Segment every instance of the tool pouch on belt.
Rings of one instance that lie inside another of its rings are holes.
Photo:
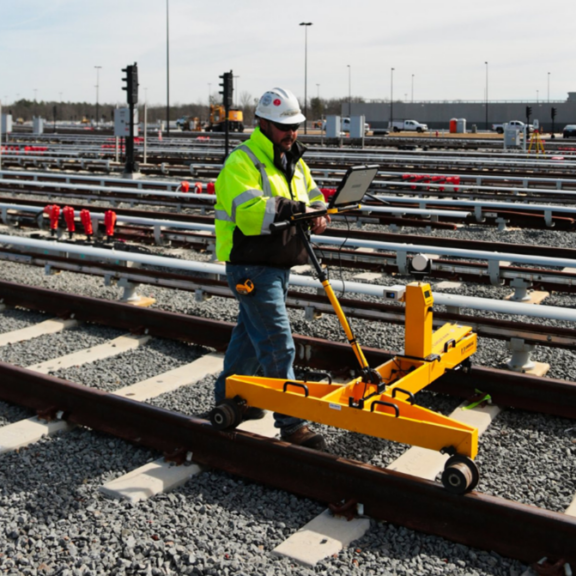
[[[249,279],[248,279],[243,283],[238,283],[236,286],[236,292],[242,295],[252,295],[254,291],[255,288],[253,282]]]

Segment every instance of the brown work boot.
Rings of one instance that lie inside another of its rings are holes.
[[[322,451],[326,451],[327,447],[324,439],[322,435],[311,430],[310,430],[308,426],[304,425],[291,434],[287,434],[281,433],[281,440],[297,445],[306,447]]]

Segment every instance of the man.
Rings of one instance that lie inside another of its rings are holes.
[[[225,379],[233,374],[254,375],[260,367],[265,377],[294,379],[293,365],[295,350],[285,303],[291,266],[307,263],[308,258],[305,247],[293,226],[275,235],[270,232],[270,223],[288,220],[293,214],[325,208],[324,199],[302,158],[305,148],[297,139],[298,126],[305,120],[295,96],[287,89],[273,88],[262,96],[256,109],[259,125],[245,144],[236,148],[227,160],[215,184],[217,200],[215,210],[217,258],[226,263],[228,283],[239,304],[238,320],[225,356],[224,368],[215,385],[216,404],[225,399]],[[304,420],[274,413],[275,426],[280,429],[282,439],[295,444],[323,450],[326,446],[323,437],[309,429]],[[325,216],[310,220],[312,233],[323,233],[331,218]],[[263,418],[264,411],[252,406],[244,416],[249,419]]]

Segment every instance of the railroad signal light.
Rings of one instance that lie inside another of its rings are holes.
[[[219,92],[223,97],[223,104],[227,110],[232,106],[233,100],[233,73],[232,71],[226,72],[219,77],[223,80],[220,84],[222,88]]]
[[[532,107],[530,106],[526,106],[526,115],[528,119],[531,116],[532,112]]]
[[[127,104],[138,104],[138,70],[137,63],[132,64],[134,65],[129,65],[121,71],[126,73],[126,77],[122,78],[122,82],[126,82],[126,86],[123,86],[122,89],[127,91]]]
[[[551,118],[554,119],[556,117],[557,113],[557,109],[556,107],[552,107],[551,110]]]

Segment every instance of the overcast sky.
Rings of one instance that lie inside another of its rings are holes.
[[[170,44],[170,103],[206,102],[211,84],[211,93],[218,93],[219,75],[233,69],[239,91],[257,97],[268,88],[278,85],[292,89],[301,99],[304,95],[305,29],[300,22],[313,22],[308,30],[308,97],[347,97],[350,83],[352,95],[369,99],[390,98],[392,67],[394,98],[411,99],[413,77],[414,100],[484,100],[487,69],[489,100],[548,99],[548,85],[551,99],[565,100],[568,91],[576,91],[576,2],[572,0],[401,0],[302,0],[282,1],[260,0],[169,0]],[[136,61],[140,70],[140,98],[154,104],[166,103],[166,0],[0,0],[0,97],[6,104],[23,97],[41,100],[96,101],[96,66],[101,66],[99,100],[108,103],[124,102],[121,68]]]

